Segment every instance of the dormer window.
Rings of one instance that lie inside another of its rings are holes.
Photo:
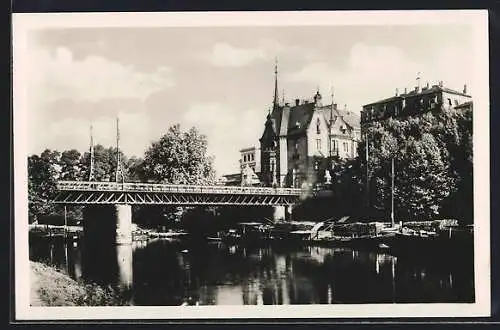
[[[317,134],[318,134],[322,133],[320,131],[320,123],[321,125],[320,120],[318,117],[316,123]]]

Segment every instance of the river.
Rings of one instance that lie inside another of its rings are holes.
[[[61,240],[37,239],[31,238],[30,243],[30,259],[54,265],[74,279],[117,287],[133,306],[162,306],[188,304],[212,305],[313,304],[365,303],[474,302],[473,262],[460,256],[434,255],[395,255],[374,251],[363,251],[344,248],[274,244],[257,246],[227,245],[220,242],[193,243],[188,241],[176,242],[164,240],[154,240],[126,245],[102,247],[91,244],[85,247],[82,243],[66,243]]]

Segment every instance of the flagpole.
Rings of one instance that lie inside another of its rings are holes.
[[[394,216],[394,157],[392,157],[391,162],[391,182],[392,180],[391,187],[391,226],[393,229],[395,225]]]

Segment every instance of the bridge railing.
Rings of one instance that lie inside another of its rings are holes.
[[[105,182],[79,181],[57,181],[57,189],[61,191],[114,191],[137,192],[153,192],[176,193],[201,193],[224,194],[243,194],[266,195],[288,195],[295,196],[300,195],[302,189],[294,188],[282,188],[260,187],[219,186],[187,185],[162,184],[142,183],[127,183]]]

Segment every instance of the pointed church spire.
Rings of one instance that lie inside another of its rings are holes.
[[[274,69],[275,79],[274,95],[273,104],[273,109],[277,107],[278,107],[278,69],[278,61],[276,57],[275,59],[275,71]]]
[[[334,100],[334,88],[335,87],[331,86],[331,102],[330,119],[330,125],[331,125],[333,121],[333,117],[334,103],[335,103]]]

